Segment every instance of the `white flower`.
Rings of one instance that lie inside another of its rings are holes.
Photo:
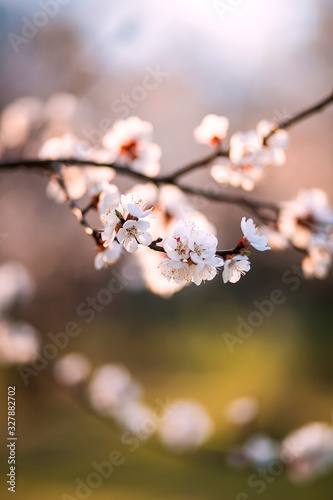
[[[224,283],[228,282],[235,283],[239,281],[241,277],[249,271],[251,266],[249,260],[247,256],[240,255],[236,255],[230,259],[225,260],[224,267],[222,275]]]
[[[88,376],[91,370],[91,364],[87,357],[79,353],[69,353],[61,358],[55,363],[54,372],[56,380],[61,384],[67,386],[73,386],[79,383],[84,381]]]
[[[188,245],[190,236],[197,230],[196,226],[189,221],[185,222],[181,220],[176,224],[174,231],[173,237],[166,238],[163,245],[164,249],[168,256],[171,260],[180,261],[187,260],[190,255],[190,250]]]
[[[146,405],[140,402],[130,400],[116,411],[114,417],[118,424],[123,428],[127,430],[133,435],[137,435],[140,439],[144,440],[150,437],[150,435],[154,433],[157,425],[153,410]]]
[[[107,247],[113,242],[118,224],[120,224],[120,220],[114,209],[113,209],[108,213],[102,217],[102,222],[103,226],[102,235],[103,244],[106,248]]]
[[[159,269],[159,265],[161,262],[161,256],[159,252],[152,251],[149,248],[141,246],[135,254],[136,259],[139,267],[139,272],[146,287],[153,293],[166,298],[170,297],[175,293],[181,290],[182,286],[172,281],[168,281]],[[183,286],[188,285],[190,281],[184,282]]]
[[[168,258],[164,258],[160,263],[158,267],[161,268],[161,272],[164,277],[166,277],[169,282],[173,282],[179,285],[183,285],[187,282],[191,281],[192,275],[192,270],[187,262],[183,262],[179,260],[172,260]]]
[[[194,136],[197,142],[205,144],[212,146],[224,140],[226,136],[228,129],[229,125],[229,121],[226,117],[213,114],[207,114],[203,119],[200,125],[194,129]]]
[[[144,121],[137,117],[133,116],[125,120],[120,120],[114,123],[113,127],[108,131],[106,133],[103,139],[104,146],[112,150],[116,145],[120,148],[132,141],[152,141],[153,126],[150,122]]]
[[[134,383],[128,370],[123,366],[115,364],[107,364],[96,370],[88,388],[88,393],[91,405],[97,411],[104,415],[114,415],[121,407],[129,402],[138,400],[141,395],[141,391],[138,385]]]
[[[288,475],[290,479],[296,482],[308,481],[325,473],[333,466],[333,430],[332,426],[326,423],[316,422],[312,422],[286,436],[282,443],[280,455],[281,460],[286,463]]]
[[[180,221],[175,225],[174,235],[165,239],[163,247],[168,256],[168,258],[162,260],[159,266],[162,268],[162,275],[166,277],[168,281],[183,285],[191,280],[198,285],[205,281],[211,280],[215,277],[217,272],[216,268],[223,265],[223,259],[216,257],[217,239],[213,234],[200,230],[193,221]]]
[[[116,262],[119,258],[122,251],[122,247],[117,241],[113,241],[103,250],[98,250],[98,251],[95,257],[94,263],[95,269],[99,270],[112,264]]]
[[[287,132],[282,130],[278,131],[267,140],[267,144],[264,145],[263,140],[275,126],[269,122],[264,120],[258,123],[257,130],[251,130],[245,133],[239,132],[234,133],[230,140],[230,147],[229,158],[218,158],[216,162],[212,167],[211,172],[212,177],[219,183],[226,183],[235,187],[239,186],[248,191],[252,190],[257,182],[262,179],[264,167],[268,165],[282,165],[285,161],[285,154],[284,150],[288,144],[289,137]]]
[[[262,141],[273,129],[277,131],[267,140],[266,146],[264,146],[263,151],[265,152],[266,156],[265,160],[267,164],[271,164],[275,166],[280,166],[284,164],[286,157],[284,149],[286,149],[289,145],[289,133],[285,130],[281,129],[277,130],[276,129],[277,126],[271,122],[267,120],[261,120],[258,124],[256,128],[257,133]]]
[[[198,230],[189,236],[188,246],[190,251],[190,256],[192,261],[197,264],[202,263],[206,260],[214,256],[216,252],[218,241],[215,235],[207,233],[201,230]]]
[[[34,284],[30,276],[24,266],[17,262],[8,262],[0,267],[0,312],[12,306],[16,301],[21,302],[26,302],[32,298],[34,291]]]
[[[129,164],[135,170],[150,176],[156,176],[160,170],[160,166],[159,162],[161,155],[161,148],[156,144],[151,142],[153,128],[151,123],[143,121],[136,117],[131,117],[126,120],[117,121],[109,131],[105,135],[103,139],[103,145],[113,154],[113,159],[123,163],[124,165]]]
[[[187,241],[187,238],[181,237],[176,238],[174,237],[170,237],[165,239],[163,247],[169,258],[173,260],[178,261],[187,260],[189,257],[189,249]]]
[[[243,425],[248,423],[252,421],[257,417],[258,413],[259,407],[257,399],[250,397],[242,397],[236,399],[229,403],[226,409],[226,415],[229,420],[233,423],[237,425]]]
[[[99,197],[97,206],[100,216],[102,216],[113,209],[117,207],[120,201],[120,193],[117,186],[113,184],[106,183],[102,187]]]
[[[145,246],[149,246],[152,241],[152,235],[145,230],[150,228],[149,222],[140,220],[139,221],[133,220],[127,220],[123,225],[123,227],[118,231],[117,236],[118,241],[123,244],[126,250],[131,253],[135,252],[138,248],[138,244],[141,244]]]
[[[12,322],[2,321],[0,324],[0,364],[29,364],[38,359],[40,347],[40,340],[38,332],[29,324],[21,322]]]
[[[268,245],[268,238],[265,236],[260,234],[259,230],[254,223],[253,219],[246,219],[244,216],[241,221],[241,227],[243,234],[246,239],[255,249],[259,251],[263,251],[270,250],[270,248]]]
[[[153,209],[153,207],[146,209],[147,204],[138,193],[134,192],[126,195],[121,195],[121,204],[124,210],[134,217],[139,218],[137,219],[146,217],[150,214]]]
[[[237,164],[241,162],[246,165],[250,165],[258,162],[261,158],[259,154],[262,149],[262,139],[258,135],[256,131],[252,130],[244,133],[238,131],[232,135],[230,139],[230,151],[229,156],[232,162]]]
[[[165,415],[158,430],[159,436],[162,443],[173,452],[180,453],[196,449],[210,437],[214,427],[211,419],[205,408],[198,402],[190,400],[176,400],[168,406],[165,411]]]
[[[210,172],[214,180],[219,183],[228,184],[234,187],[240,187],[247,191],[251,191],[255,186],[263,177],[263,169],[262,165],[254,164],[247,164],[243,162],[233,163],[230,159],[221,157],[217,160],[212,167]]]
[[[193,273],[192,280],[196,285],[200,285],[204,281],[210,281],[216,276],[217,272],[217,268],[223,266],[223,261],[220,257],[213,256],[193,266]]]
[[[271,165],[280,166],[285,163],[285,154],[284,149],[289,145],[289,134],[284,130],[279,130],[272,135],[264,146],[263,140],[269,133],[270,131],[276,129],[275,125],[266,120],[262,120],[257,125],[256,130],[252,130],[244,133],[238,132],[232,135],[230,142],[230,158],[234,163],[253,164],[257,164],[263,166]]]
[[[312,278],[323,279],[327,278],[330,269],[332,265],[332,260],[333,248],[328,246],[325,242],[313,242],[309,249],[309,254],[303,259],[302,264],[302,270],[306,278]]]
[[[333,211],[329,204],[326,193],[320,189],[311,189],[309,190],[300,190],[296,198],[292,201],[283,203],[280,210],[278,221],[278,228],[284,236],[290,240],[294,245],[300,248],[306,249],[313,243],[313,239],[325,240],[327,241],[331,238],[333,229]]]

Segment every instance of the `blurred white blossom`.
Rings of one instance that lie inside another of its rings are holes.
[[[31,131],[42,124],[45,117],[43,104],[39,99],[32,97],[26,97],[15,100],[2,111],[0,122],[0,131],[1,141],[5,148],[16,148],[24,145],[28,138]]]
[[[9,364],[29,364],[38,358],[40,347],[40,340],[38,332],[29,324],[22,322],[3,321],[0,322],[0,363],[5,365]]]
[[[26,301],[31,299],[33,295],[35,286],[32,279],[23,265],[17,262],[9,262],[0,266],[0,312],[10,307],[15,301]]]
[[[197,142],[205,144],[211,146],[213,146],[223,141],[226,137],[229,125],[229,121],[226,117],[213,114],[208,114],[202,120],[201,124],[194,129],[194,136]]]
[[[252,397],[242,397],[236,399],[227,405],[225,412],[228,420],[237,425],[243,425],[248,423],[252,421],[257,417],[259,409],[258,401]]]
[[[151,123],[140,120],[138,117],[131,117],[126,120],[117,121],[109,131],[103,136],[103,146],[111,152],[112,156],[112,161],[116,161],[129,166],[137,171],[153,177],[159,173],[160,169],[161,148],[156,144],[152,142],[152,137],[153,127]]]
[[[95,370],[92,379],[88,387],[88,394],[91,405],[96,411],[104,415],[114,415],[122,407],[132,401],[138,401],[141,395],[141,389],[133,380],[128,370],[124,366],[116,364],[107,364]]]
[[[99,247],[96,254],[94,262],[94,267],[98,270],[113,264],[118,260],[122,252],[122,246],[117,241],[113,241],[106,247]]]
[[[54,374],[57,381],[61,384],[67,386],[74,386],[86,380],[91,370],[91,364],[88,358],[82,354],[74,352],[65,355],[55,362],[54,370]]]
[[[315,422],[306,425],[286,436],[282,443],[280,454],[280,458],[287,465],[287,472],[290,479],[295,482],[302,482],[311,480],[325,473],[333,467],[333,427],[327,423]]]
[[[190,400],[180,399],[173,402],[168,406],[166,416],[161,423],[158,430],[159,437],[162,443],[173,452],[180,453],[193,450],[197,448],[205,442],[211,435],[214,427],[211,419],[205,408],[198,402]]]

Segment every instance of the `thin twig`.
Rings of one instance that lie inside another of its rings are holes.
[[[106,167],[114,169],[118,174],[135,178],[145,182],[151,182],[158,186],[169,184],[174,185],[184,192],[213,201],[238,205],[246,208],[252,212],[264,223],[275,222],[279,211],[279,206],[273,203],[249,198],[243,196],[216,192],[181,184],[176,180],[181,176],[209,164],[220,156],[228,156],[230,151],[222,151],[219,145],[214,152],[203,158],[180,168],[170,175],[150,177],[140,172],[135,171],[131,167],[114,162],[109,164],[75,158],[64,158],[55,160],[49,159],[21,159],[16,161],[0,162],[0,170],[20,168],[24,167],[30,169],[37,168],[56,173],[58,182],[63,191],[72,211],[83,227],[86,233],[92,236],[98,245],[102,246],[101,231],[90,226],[85,215],[95,206],[93,201],[83,209],[70,197],[61,171],[61,166]],[[333,102],[333,92],[318,103],[277,125],[263,140],[263,144],[266,144],[269,138],[280,129],[285,129],[311,115],[320,111]],[[162,240],[158,239],[151,243],[150,248],[157,251],[164,252],[163,248],[156,244]]]
[[[178,169],[177,171],[172,174],[164,176],[159,178],[159,182],[168,183],[174,183],[176,179],[196,169],[207,165],[219,157],[229,157],[229,151],[222,151],[218,146],[214,151],[207,156],[203,158],[193,162],[183,167]]]
[[[313,114],[323,110],[327,106],[333,102],[333,92],[329,96],[323,99],[318,103],[290,118],[276,125],[276,127],[263,138],[263,145],[266,145],[269,138],[275,134],[278,130],[287,128]],[[162,179],[164,180],[174,181],[185,174],[208,165],[213,161],[219,157],[229,157],[230,150],[226,150],[222,151],[219,147],[214,152],[202,159],[191,163],[186,166],[179,169]]]
[[[276,128],[269,133],[263,140],[263,144],[267,144],[268,139],[276,133],[280,129],[286,129],[295,123],[300,121],[315,113],[317,113],[321,111],[327,106],[333,102],[333,91],[329,96],[323,99],[319,102],[313,106],[299,113],[293,117],[288,119],[283,122],[279,123]]]
[[[94,238],[98,246],[102,246],[101,231],[96,229],[92,228],[85,217],[85,213],[81,210],[76,201],[71,198],[68,192],[61,170],[61,166],[56,162],[52,162],[52,168],[56,175],[57,181],[62,190],[69,205],[73,213],[81,225],[83,226],[86,233]]]
[[[163,247],[156,244],[161,242],[164,240],[161,238],[157,238],[156,240],[152,241],[152,242],[149,246],[149,248],[156,251],[165,253],[165,251]]]

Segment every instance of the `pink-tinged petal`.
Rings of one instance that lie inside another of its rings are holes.
[[[143,245],[146,246],[150,245],[152,241],[152,236],[150,233],[146,232],[141,232],[137,237],[138,242]]]
[[[271,248],[268,244],[269,240],[266,236],[262,235],[257,235],[256,238],[256,243],[251,243],[251,244],[255,249],[259,251],[263,251],[270,250]]]
[[[124,241],[126,234],[126,230],[125,228],[121,228],[121,230],[120,228],[117,234],[117,238],[120,243],[122,243]]]
[[[246,222],[246,217],[243,217],[241,221],[241,229],[243,233],[244,237],[246,234],[247,225]]]
[[[144,230],[150,228],[150,224],[149,222],[140,220],[136,222],[136,227],[141,230]]]
[[[133,203],[129,203],[128,206],[128,212],[133,216],[139,218],[142,216],[143,212],[142,210],[137,204]]]
[[[124,248],[130,253],[131,253],[135,252],[138,248],[138,244],[135,238],[130,237],[126,237],[124,241]]]

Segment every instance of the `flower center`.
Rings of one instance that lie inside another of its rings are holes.
[[[132,238],[136,238],[136,237],[138,233],[138,229],[133,224],[133,226],[126,229],[127,232],[129,236],[134,237]]]
[[[194,251],[198,256],[202,256],[201,255],[205,250],[204,246],[201,244],[196,244],[195,242],[194,247]]]
[[[134,140],[130,140],[129,142],[122,145],[121,144],[120,150],[120,154],[127,156],[131,159],[134,160],[138,158],[137,143],[138,142]]]
[[[185,245],[179,240],[177,244],[176,250],[179,255],[185,255],[187,253],[187,249],[186,245]]]

